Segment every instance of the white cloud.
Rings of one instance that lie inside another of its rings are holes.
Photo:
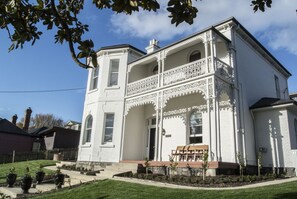
[[[164,6],[165,1],[161,1],[164,7],[157,13],[149,12],[145,12],[135,13],[131,16],[127,16],[122,14],[112,16],[111,21],[113,29],[120,34],[125,34],[134,37],[149,39],[155,38],[161,41],[169,40],[180,35],[187,35],[191,33],[196,32],[213,24],[221,21],[233,16],[239,20],[242,25],[246,27],[253,34],[258,33],[268,40],[268,45],[274,49],[284,48],[289,52],[297,55],[297,33],[297,16],[296,12],[297,6],[297,0],[289,0],[273,1],[272,8],[263,13],[261,12],[254,13],[252,8],[250,5],[251,0],[205,0],[199,1],[193,1],[198,8],[199,9],[198,16],[193,25],[182,24],[176,28],[175,26],[170,24],[170,19],[168,18],[168,14]]]

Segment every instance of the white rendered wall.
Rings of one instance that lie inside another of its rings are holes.
[[[146,121],[144,115],[144,107],[142,106],[138,106],[140,107],[135,107],[131,109],[125,119],[125,123],[126,123],[125,127],[124,136],[123,151],[123,155],[122,159],[125,160],[143,160],[146,156],[147,158],[146,149],[146,135],[148,130],[146,126]]]
[[[93,90],[89,90],[91,82],[92,70],[89,71],[88,81],[84,108],[81,137],[78,157],[78,161],[107,162],[119,162],[120,158],[122,132],[123,124],[124,102],[125,87],[127,67],[128,60],[132,60],[136,58],[132,51],[125,49],[113,49],[109,50],[105,50],[104,53],[100,52],[98,58],[99,68],[100,66],[98,81],[98,88]],[[105,121],[105,114],[114,112],[114,120],[113,137],[112,142],[104,143]],[[109,87],[110,62],[112,59],[119,59],[118,85]],[[88,115],[92,115],[93,121],[91,141],[88,143],[82,143],[85,127],[85,121]]]
[[[290,113],[284,108],[280,109],[257,111],[255,113],[255,125],[256,135],[257,141],[256,148],[263,147],[267,148],[267,152],[262,154],[262,161],[263,166],[274,167],[295,167],[297,163],[294,163],[294,159],[291,154],[291,136],[289,124],[290,118]]]
[[[249,107],[259,100],[264,97],[272,97],[276,98],[275,80],[274,76],[276,75],[279,79],[280,90],[282,98],[288,98],[288,96],[285,96],[281,93],[286,90],[287,84],[287,78],[273,67],[269,62],[252,47],[245,41],[236,33],[233,40],[236,50],[236,66],[238,75],[239,99],[240,104],[241,108],[240,116],[241,120],[241,128],[244,134],[244,141],[247,164],[256,164],[256,158],[254,131],[253,121],[250,112]],[[240,123],[239,126],[240,129]]]

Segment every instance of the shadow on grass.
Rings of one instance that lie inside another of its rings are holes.
[[[108,195],[103,195],[105,196],[101,196],[95,199],[103,199],[108,198]]]
[[[293,192],[289,193],[286,193],[278,194],[273,197],[275,199],[296,199],[297,197],[297,192]]]

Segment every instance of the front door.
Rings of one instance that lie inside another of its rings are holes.
[[[155,138],[156,128],[150,128],[149,144],[149,160],[154,160],[155,154]]]

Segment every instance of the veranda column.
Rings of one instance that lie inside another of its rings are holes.
[[[211,129],[212,131],[211,124],[211,99],[209,91],[209,84],[207,80],[207,90],[206,88],[207,94],[207,100],[206,98],[207,105],[208,121],[208,127],[209,137],[209,141],[208,146],[209,144],[208,160],[211,161],[213,160],[212,151],[212,136]]]
[[[218,133],[217,126],[217,97],[215,94],[212,99],[213,112],[213,116],[212,117],[214,120],[213,125],[213,129],[212,127],[213,132],[212,135],[213,133],[214,152],[215,150],[214,159],[216,161],[218,161],[218,136],[217,131]],[[214,88],[216,89],[215,85]],[[214,93],[216,93],[215,91]]]
[[[164,111],[163,102],[163,91],[162,91],[158,94],[160,94],[159,100],[160,116],[159,134],[159,141],[160,139],[159,147],[160,145],[159,150],[159,161],[162,161],[162,156],[163,140],[163,109]]]
[[[159,95],[160,95],[158,91],[157,95],[156,112],[156,126],[155,139],[156,137],[155,142],[154,156],[154,160],[157,161],[159,157],[159,124],[160,126],[159,121],[160,121],[159,116],[159,103],[160,105],[159,99]]]
[[[238,137],[237,133],[238,125],[238,117],[236,113],[238,109],[236,106],[237,103],[238,105],[238,100],[234,100],[237,99],[237,94],[236,96],[237,90],[236,81],[237,76],[235,74],[237,73],[236,70],[234,56],[235,51],[234,47],[230,44],[228,53],[229,55],[229,64],[233,70],[232,79],[233,84],[231,92],[231,97],[230,101],[232,108],[232,114],[233,132],[233,137],[232,139],[234,143],[234,150],[233,152],[234,162],[237,162],[237,157],[236,157],[238,149]]]
[[[208,56],[209,56],[208,53],[208,41],[205,41],[204,43],[205,57],[206,69],[207,71],[205,72],[210,73],[209,61]]]

